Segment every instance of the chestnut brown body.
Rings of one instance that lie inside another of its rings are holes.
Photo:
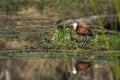
[[[88,27],[80,26],[78,25],[76,29],[76,32],[81,35],[85,36],[88,35],[89,36],[93,36],[93,33],[89,30],[91,29],[86,28]]]

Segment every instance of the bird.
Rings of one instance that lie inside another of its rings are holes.
[[[68,26],[72,26],[74,30],[75,30],[77,34],[84,36],[86,36],[86,38],[83,44],[87,44],[86,43],[88,40],[87,36],[92,36],[90,37],[94,36],[92,32],[89,28],[84,25],[78,25],[78,23],[76,22],[73,23]]]
[[[72,73],[75,74],[76,74],[80,71],[88,69],[91,65],[91,62],[88,62],[78,61],[73,68]]]

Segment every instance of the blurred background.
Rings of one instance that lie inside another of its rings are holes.
[[[110,21],[108,20],[119,22],[120,18],[120,5],[119,7],[120,1],[118,0],[0,0],[0,80],[120,80],[120,62],[119,64],[120,56],[120,37],[119,30],[120,24],[117,25],[118,29],[115,32],[115,34],[108,34],[98,35],[98,31],[94,33],[99,37],[96,39],[90,39],[87,46],[79,46],[79,44],[68,39],[71,35],[67,29],[65,30],[65,34],[70,34],[66,36],[61,32],[64,32],[64,29],[59,32],[56,24],[59,20],[66,21],[70,19],[81,19],[84,17],[89,17],[95,15],[116,15],[106,19],[106,17],[101,20],[100,17],[100,22],[105,23]],[[79,72],[78,74],[74,75],[71,72],[73,67],[77,61],[92,62],[92,66],[85,70]],[[92,22],[92,24],[100,23],[98,19]],[[79,38],[80,37],[73,32],[73,35],[75,35]],[[62,37],[56,37],[62,34]],[[61,38],[63,38],[64,41],[61,41]],[[85,24],[89,21],[85,20],[86,22]],[[68,55],[62,55],[66,53]],[[103,33],[102,31],[99,33]]]

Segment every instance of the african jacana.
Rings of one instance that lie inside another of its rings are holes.
[[[88,62],[78,61],[75,65],[72,72],[73,74],[77,74],[77,72],[84,70],[85,70],[91,66],[91,62]]]
[[[79,34],[85,36],[86,36],[86,40],[84,41],[84,45],[86,43],[88,39],[87,36],[94,36],[90,29],[86,27],[83,25],[78,25],[78,23],[74,22],[76,23],[74,23],[69,26],[72,26],[75,31]]]

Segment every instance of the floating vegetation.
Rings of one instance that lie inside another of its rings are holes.
[[[55,46],[56,48],[63,49],[83,49],[98,50],[108,50],[108,48],[112,50],[119,50],[120,44],[119,46],[120,40],[119,35],[112,35],[113,32],[112,31],[108,33],[110,34],[98,34],[96,33],[94,38],[89,37],[89,40],[88,40],[86,45],[83,46],[82,44],[83,42],[83,38],[86,38],[83,36],[79,35],[74,31],[70,28],[65,26],[61,26],[63,27],[57,27],[55,30],[54,34],[52,38],[52,42]],[[119,45],[114,44],[116,43]]]

